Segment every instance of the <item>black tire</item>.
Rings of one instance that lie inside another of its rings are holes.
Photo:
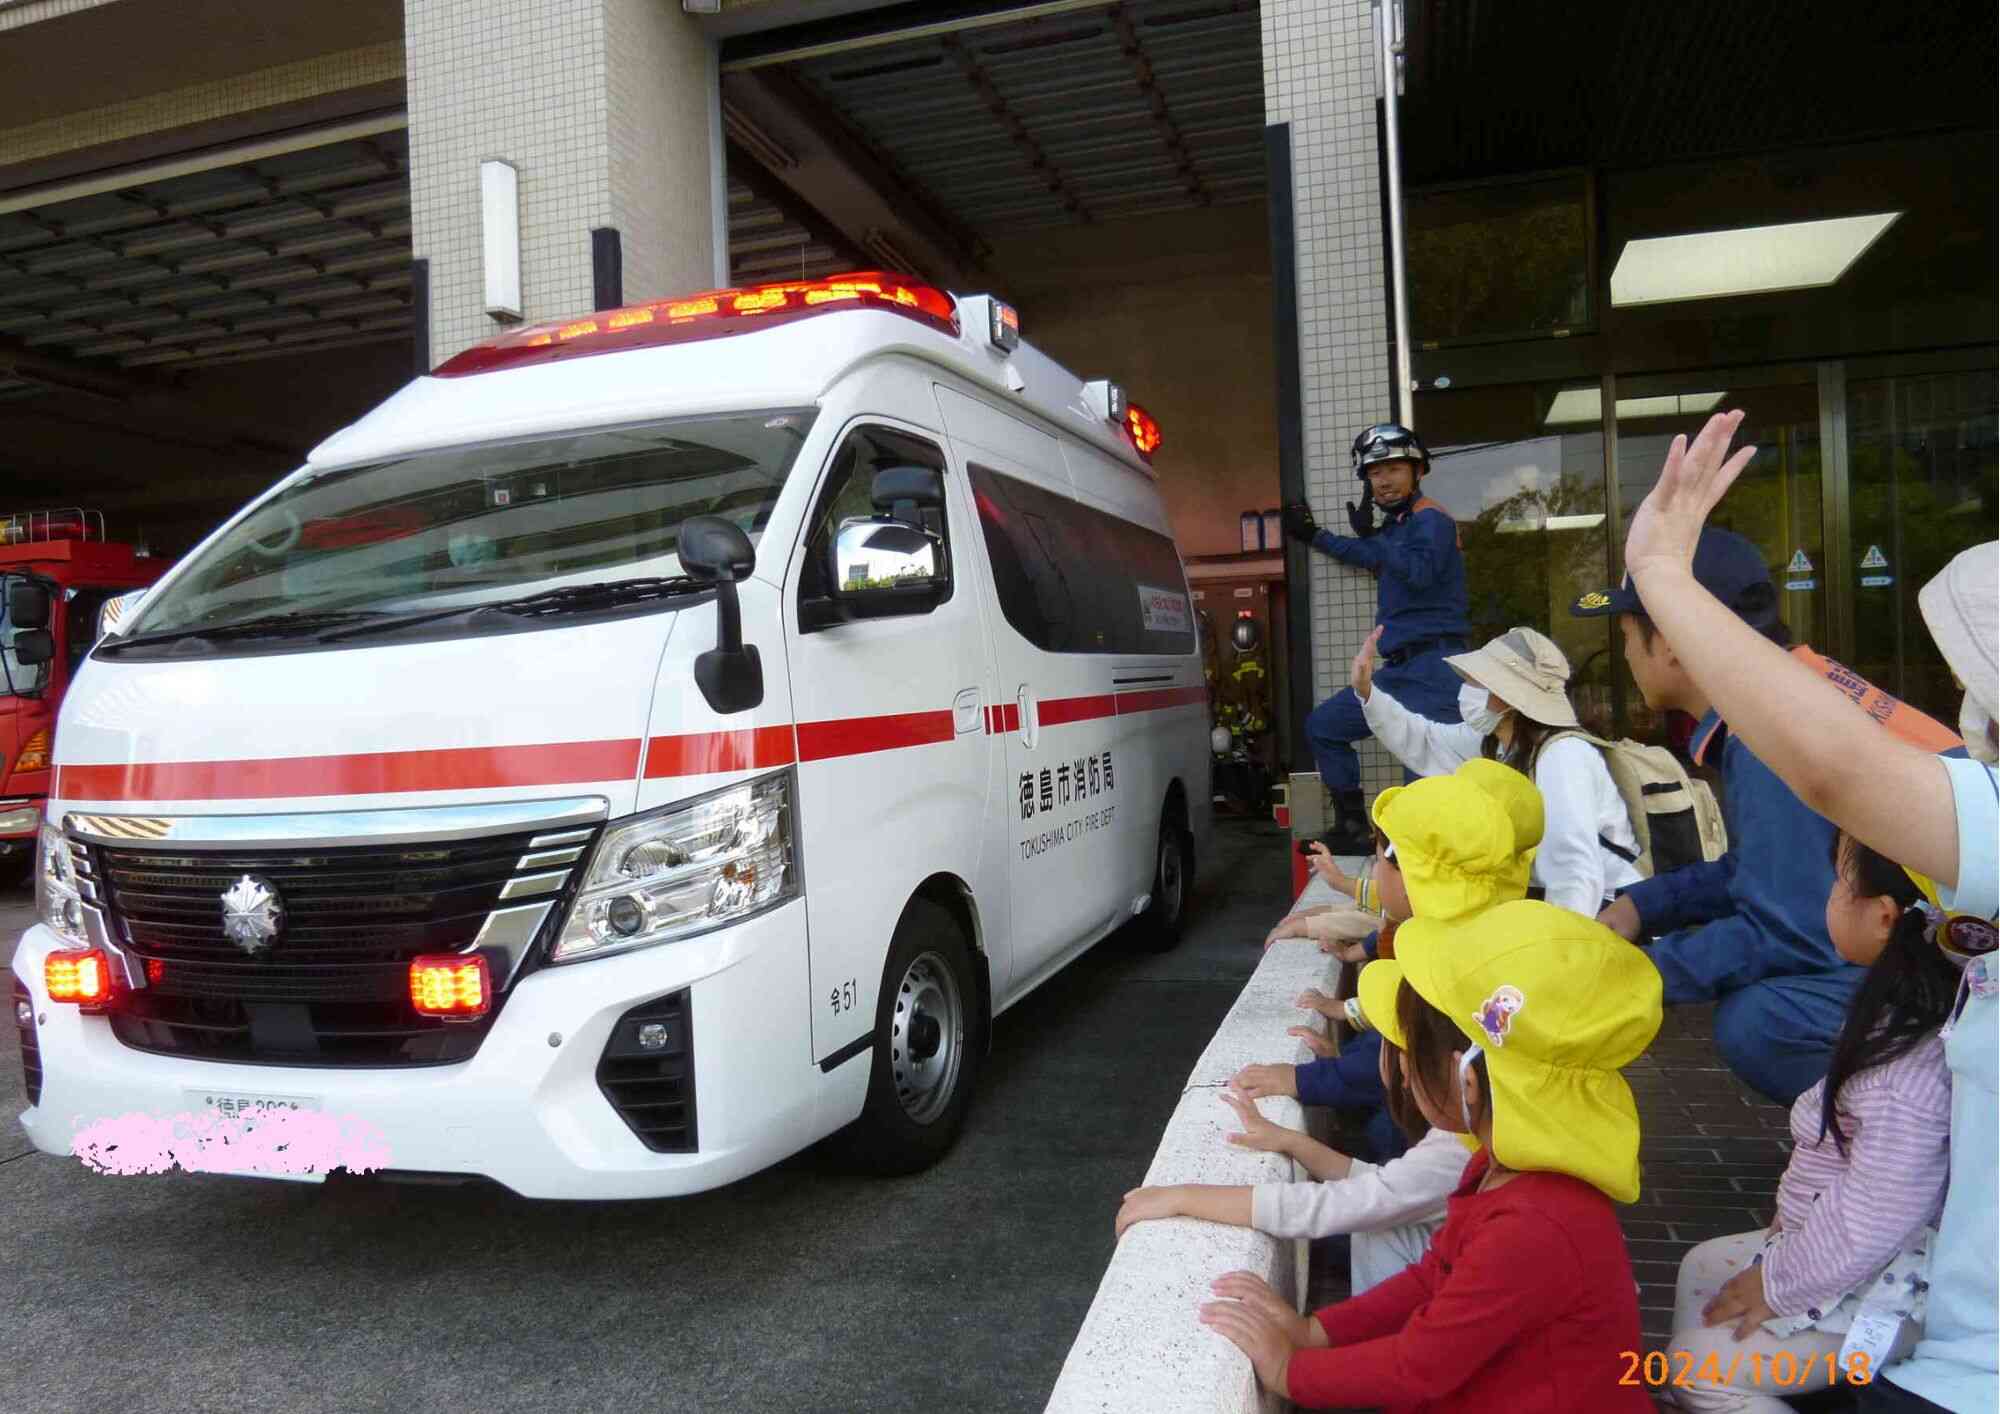
[[[878,1174],[910,1174],[935,1164],[950,1148],[961,1130],[975,1082],[985,1023],[968,938],[952,913],[925,898],[910,901],[892,939],[878,1003],[868,1098],[862,1115],[843,1137],[843,1148],[857,1166]]]
[[[1182,815],[1170,805],[1163,813],[1155,855],[1155,871],[1149,905],[1137,922],[1137,934],[1147,951],[1162,953],[1173,949],[1181,940],[1194,873],[1193,841]]]

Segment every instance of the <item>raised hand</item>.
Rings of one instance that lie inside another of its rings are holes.
[[[1713,415],[1691,444],[1684,434],[1674,437],[1657,483],[1633,515],[1628,531],[1625,560],[1635,580],[1650,568],[1677,568],[1685,572],[1691,566],[1696,542],[1708,515],[1756,454],[1754,445],[1730,453],[1729,446],[1745,414],[1739,410]]]
[[[1351,663],[1349,685],[1360,699],[1365,702],[1370,697],[1376,653],[1385,625],[1378,625],[1371,631]]]

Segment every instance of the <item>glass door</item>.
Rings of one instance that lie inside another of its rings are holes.
[[[1759,547],[1778,591],[1781,614],[1795,641],[1825,647],[1829,628],[1820,408],[1816,369],[1808,365],[1617,377],[1611,418],[1616,447],[1617,485],[1622,527],[1654,485],[1674,435],[1695,436],[1714,412],[1741,408],[1746,414],[1736,442],[1757,446],[1756,457],[1709,519],[1711,525],[1741,534]],[[1641,737],[1673,733],[1650,713],[1627,678],[1624,696],[1628,730]]]
[[[1850,531],[1847,562],[1854,591],[1852,664],[1864,677],[1950,725],[1956,722],[1960,694],[1923,625],[1916,602],[1919,589],[1961,550],[1995,537],[1996,522],[1996,383],[1991,365],[1960,370],[1873,374],[1864,364],[1851,367],[1846,385]]]

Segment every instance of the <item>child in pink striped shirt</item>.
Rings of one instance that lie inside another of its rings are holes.
[[[1799,1097],[1790,1114],[1794,1151],[1777,1193],[1777,1216],[1769,1230],[1715,1238],[1690,1250],[1680,1269],[1671,1357],[1677,1369],[1686,1351],[1691,1379],[1672,1393],[1685,1410],[1784,1413],[1772,1362],[1785,1354],[1783,1395],[1796,1396],[1860,1377],[1857,1352],[1865,1352],[1869,1373],[1909,1352],[1921,1331],[1921,1275],[1931,1233],[1941,1211],[1949,1160],[1950,1086],[1939,1030],[1950,1012],[1959,979],[1953,963],[1936,942],[1942,918],[1903,869],[1842,833],[1835,842],[1835,882],[1826,906],[1826,929],[1843,959],[1870,967],[1851,1004],[1824,1079]]]

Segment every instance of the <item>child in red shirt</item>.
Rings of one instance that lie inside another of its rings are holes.
[[[1214,1283],[1221,1300],[1202,1307],[1202,1321],[1244,1349],[1266,1386],[1309,1408],[1382,1406],[1389,1414],[1573,1414],[1651,1414],[1644,1384],[1628,1377],[1641,1346],[1636,1290],[1613,1202],[1637,1197],[1639,1117],[1619,1068],[1644,1051],[1661,1023],[1661,983],[1643,955],[1593,920],[1542,902],[1522,899],[1453,925],[1418,919],[1401,927],[1397,959],[1374,962],[1361,973],[1360,1008],[1395,1050],[1407,1094],[1431,1125],[1474,1136],[1481,1144],[1424,1259],[1367,1293],[1304,1317],[1250,1273],[1233,1273]]]

